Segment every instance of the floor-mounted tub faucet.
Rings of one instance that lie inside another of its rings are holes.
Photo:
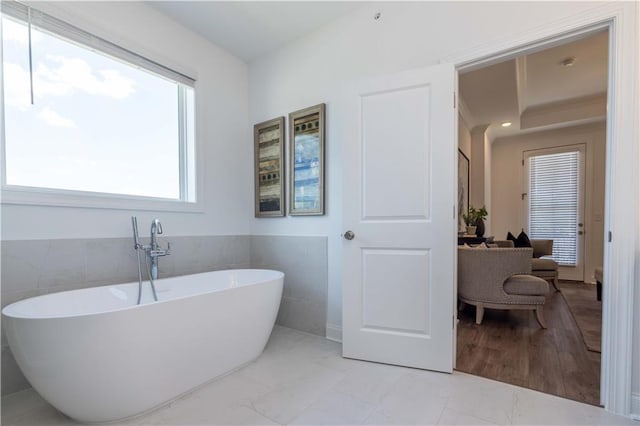
[[[154,300],[158,300],[154,282],[158,277],[158,258],[162,256],[166,256],[171,254],[171,248],[170,243],[167,243],[167,249],[162,249],[157,240],[157,235],[164,233],[159,219],[153,219],[151,226],[151,237],[149,246],[140,244],[138,235],[137,218],[132,215],[132,222],[134,241],[134,245],[138,258],[138,265],[139,287],[137,304],[141,304],[142,288],[142,277],[140,255],[140,250],[144,251],[145,255],[145,264],[153,294]],[[147,260],[147,256],[150,260],[150,267]]]
[[[163,234],[162,226],[159,219],[153,219],[151,226],[151,241],[149,249],[147,253],[151,260],[151,264],[150,273],[152,280],[156,280],[158,276],[158,258],[162,256],[171,255],[171,248],[170,243],[167,243],[167,250],[161,248],[157,240],[157,235]]]

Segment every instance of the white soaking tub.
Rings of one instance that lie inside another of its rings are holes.
[[[262,352],[273,328],[281,298],[284,276],[282,272],[266,270],[225,270],[156,280],[159,302],[152,302],[148,282],[143,282],[144,294],[143,304],[137,305],[138,282],[56,293],[23,300],[5,307],[2,312],[5,331],[13,354],[24,375],[43,398],[68,416],[82,422],[108,422],[137,415],[159,406],[204,383],[233,370],[257,358]]]

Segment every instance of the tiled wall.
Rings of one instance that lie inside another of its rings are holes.
[[[277,321],[278,324],[321,336],[326,336],[326,322],[328,279],[327,256],[327,237],[271,236],[251,236],[250,245],[252,267],[279,270],[285,273],[283,295]]]
[[[242,268],[268,268],[282,270],[285,274],[283,298],[277,320],[278,324],[325,336],[327,293],[327,243],[325,237],[245,236],[201,236],[195,237],[169,237],[160,239],[161,245],[165,246],[167,241],[171,241],[172,255],[160,259],[159,272],[161,277],[175,276],[221,269]],[[54,292],[111,284],[137,281],[136,255],[130,238],[105,239],[2,241],[1,295],[2,307],[21,299]],[[30,386],[17,367],[2,331],[2,374],[1,387],[3,395],[15,392]]]

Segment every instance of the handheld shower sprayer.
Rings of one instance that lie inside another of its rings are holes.
[[[137,217],[135,216],[131,216],[133,232],[134,244],[134,249],[136,249],[136,250],[140,248],[139,237],[137,221]]]

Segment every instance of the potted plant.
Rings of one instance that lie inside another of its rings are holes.
[[[484,219],[487,217],[488,213],[484,204],[481,208],[477,209],[474,206],[470,206],[467,214],[463,214],[463,219],[465,223],[467,235],[475,235],[481,238],[484,233]]]

